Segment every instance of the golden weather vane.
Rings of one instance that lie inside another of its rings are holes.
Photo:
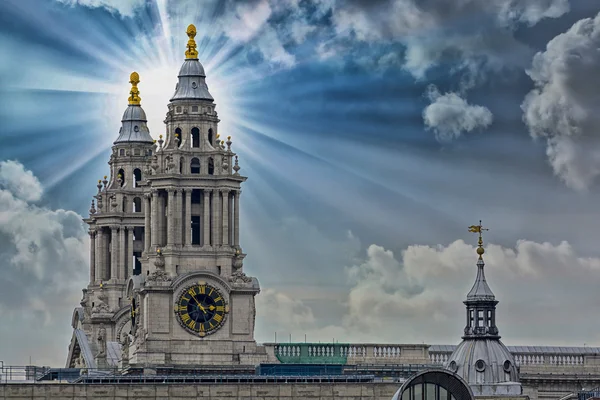
[[[138,73],[136,72],[132,72],[130,76],[130,82],[132,86],[130,93],[130,97],[128,98],[130,106],[131,105],[140,105],[141,101],[141,97],[139,95],[139,91],[136,85],[140,82],[140,78]]]
[[[479,224],[480,225],[472,225],[468,227],[468,231],[474,233],[478,233],[479,235],[478,242],[478,246],[477,253],[479,254],[479,258],[481,259],[484,252],[482,236],[482,231],[489,231],[489,229],[487,228],[483,228],[482,223],[480,219]]]
[[[192,23],[188,27],[186,32],[189,38],[188,42],[187,43],[187,49],[185,53],[187,59],[197,59],[198,57],[198,53],[196,49],[196,43],[194,39],[197,33],[196,28]]]

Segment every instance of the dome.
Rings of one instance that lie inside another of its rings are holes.
[[[197,76],[206,77],[205,73],[204,68],[200,62],[196,59],[186,59],[179,72],[178,77],[187,76]]]
[[[482,339],[478,338],[464,340],[455,350],[450,357],[445,365],[446,369],[458,375],[471,385],[484,384],[497,384],[507,382],[519,382],[518,371],[513,356],[507,348],[500,340],[494,339]]]
[[[133,105],[129,104],[123,115],[121,128],[118,137],[113,144],[132,142],[153,143],[153,139],[150,135],[146,122],[146,114],[140,105]]]
[[[214,99],[209,92],[205,79],[205,72],[201,63],[196,59],[186,59],[181,68],[178,77],[178,82],[173,96],[169,101],[180,100],[203,100],[214,101]]]
[[[122,118],[122,122],[125,121],[142,121],[146,122],[147,120],[146,115],[144,111],[141,106],[131,105],[129,105],[125,111]]]

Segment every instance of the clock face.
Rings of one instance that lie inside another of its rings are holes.
[[[198,283],[188,287],[182,291],[176,303],[175,310],[179,323],[187,330],[200,336],[204,336],[213,333],[222,326],[229,311],[229,307],[226,303],[220,291],[216,288],[203,282]]]

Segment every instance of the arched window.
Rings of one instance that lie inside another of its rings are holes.
[[[182,130],[180,128],[176,128],[175,131],[175,135],[179,138],[179,142],[178,147],[181,146],[182,140],[183,140],[182,135]]]
[[[133,172],[134,182],[134,187],[139,187],[138,182],[140,182],[142,178],[142,173],[140,169],[136,168]]]
[[[119,183],[120,187],[124,187],[123,186],[125,182],[125,173],[123,169],[121,169],[118,171],[117,178],[117,183]],[[120,179],[120,184],[119,182]]]
[[[127,212],[128,211],[127,208],[127,198],[125,195],[122,200],[122,210],[123,212]]]
[[[192,139],[192,147],[195,148],[199,148],[200,146],[200,133],[198,128],[194,127],[191,131]]]
[[[135,213],[142,212],[142,202],[140,198],[139,197],[135,197],[133,200],[133,212]]]
[[[179,166],[179,171],[181,175],[183,172],[184,158],[182,157],[181,156]]]
[[[443,369],[433,368],[418,373],[409,378],[394,395],[392,400],[474,400],[473,392],[467,382],[458,375]]]
[[[198,158],[192,158],[190,165],[190,172],[193,174],[199,174],[200,172],[200,162]]]
[[[212,147],[213,143],[213,131],[211,127],[208,131],[208,140]]]
[[[213,175],[214,173],[214,161],[212,157],[210,157],[208,161],[208,173],[209,175]]]
[[[122,156],[126,155],[125,154],[125,150],[124,149],[120,149],[119,151],[119,155]]]

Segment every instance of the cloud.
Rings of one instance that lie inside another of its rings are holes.
[[[434,131],[438,140],[443,141],[448,141],[459,137],[462,132],[467,132],[488,127],[492,122],[493,118],[492,114],[486,107],[469,104],[456,93],[450,92],[442,95],[435,86],[431,85],[428,90],[427,95],[432,103],[423,110],[423,118],[426,128]]]
[[[329,341],[333,337],[343,342],[436,343],[458,343],[464,327],[464,300],[475,279],[477,254],[474,246],[458,240],[445,246],[411,245],[401,252],[400,257],[378,245],[369,246],[363,261],[346,268],[345,273],[349,286],[344,299],[344,314],[340,322],[319,321],[305,300],[297,299],[281,290],[269,290],[267,296],[268,311],[258,309],[262,324],[276,328],[280,332],[292,332],[294,337],[307,333],[311,341]],[[498,307],[498,326],[505,341],[510,344],[535,345],[566,345],[599,339],[588,334],[594,330],[594,321],[587,316],[594,314],[600,295],[595,289],[600,282],[600,258],[580,257],[567,241],[556,244],[519,240],[512,249],[492,244],[486,246],[485,260],[487,280],[500,303]],[[574,336],[569,326],[581,327]],[[540,342],[540,332],[544,332],[544,343]]]
[[[586,18],[575,23],[568,31],[557,36],[548,43],[545,51],[537,53],[533,59],[531,67],[527,72],[535,84],[535,88],[526,97],[521,107],[524,113],[523,118],[532,137],[546,140],[548,158],[555,173],[570,187],[580,190],[587,189],[600,174],[600,115],[598,111],[600,104],[600,94],[596,89],[600,84],[600,75],[597,70],[600,65],[600,13],[594,18]]]
[[[63,362],[64,354],[55,351],[57,347],[64,348],[68,343],[69,322],[73,307],[77,305],[81,292],[86,283],[88,260],[89,239],[81,217],[75,212],[63,210],[53,210],[30,203],[41,198],[41,187],[36,177],[16,161],[0,162],[0,243],[0,253],[2,278],[0,282],[0,314],[5,328],[0,330],[0,340],[6,344],[19,338],[8,339],[18,331],[7,327],[22,326],[19,332],[26,331],[30,350],[40,358],[55,365]],[[23,354],[6,347],[1,356],[7,362],[23,363]],[[24,182],[22,186],[13,185],[16,182]],[[7,175],[11,179],[7,185]]]
[[[429,1],[424,3],[413,0],[381,0],[366,2],[359,0],[345,0],[336,3],[333,19],[338,36],[353,35],[358,41],[375,42],[403,42],[407,47],[404,67],[418,79],[423,79],[428,70],[439,63],[450,61],[455,64],[454,72],[462,71],[468,76],[464,79],[471,84],[483,68],[499,69],[505,67],[521,67],[523,57],[531,51],[513,37],[514,26],[518,24],[534,25],[544,18],[557,18],[569,11],[569,0],[501,0],[490,2],[471,0],[452,1],[438,0]]]
[[[104,8],[111,12],[120,14],[125,17],[133,17],[136,10],[145,6],[146,0],[56,0],[59,2],[71,6],[79,5],[94,8]]]
[[[35,177],[31,171],[26,171],[21,163],[10,161],[0,161],[0,189],[4,189],[13,194],[15,198],[31,202],[34,202],[40,200],[43,190],[39,180]]]

